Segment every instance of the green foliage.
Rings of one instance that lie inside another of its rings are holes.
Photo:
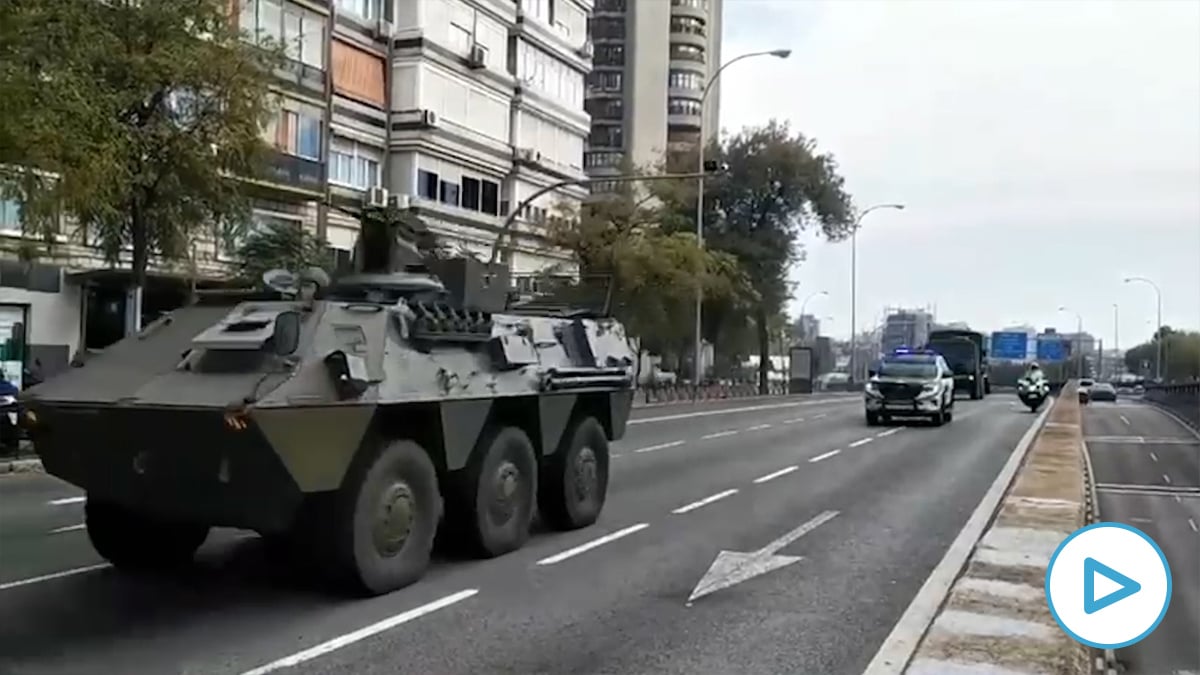
[[[245,42],[231,22],[227,0],[178,0],[86,2],[75,0],[7,0],[0,9],[0,164],[19,168],[21,179],[7,181],[7,191],[17,190],[28,205],[27,229],[51,230],[58,219],[48,216],[60,207],[75,217],[115,265],[124,246],[132,247],[135,285],[143,285],[149,258],[185,259],[191,242],[214,227],[236,230],[245,226],[248,204],[231,175],[254,175],[266,148],[259,135],[273,107],[269,90],[273,69],[282,63],[282,51],[271,45]]]
[[[706,150],[706,157],[727,166],[727,170],[705,182],[704,235],[706,245],[734,256],[747,275],[761,300],[750,313],[719,300],[706,301],[704,334],[719,346],[725,331],[742,331],[752,319],[761,363],[760,385],[765,386],[770,341],[769,318],[782,310],[791,292],[786,278],[791,265],[803,257],[796,240],[802,231],[815,227],[828,239],[839,240],[851,234],[854,226],[854,209],[833,156],[818,152],[814,141],[790,130],[787,124],[773,121],[762,127],[750,128]],[[671,231],[694,232],[698,185],[665,184],[654,191],[665,207],[664,227]],[[681,171],[696,166],[696,155],[670,158],[668,170]]]
[[[1166,382],[1182,382],[1200,378],[1200,332],[1172,330],[1169,326],[1164,326],[1147,342],[1138,345],[1126,351],[1124,357],[1125,365],[1130,372],[1140,374],[1144,373],[1152,378],[1155,374],[1158,360],[1159,341],[1162,340],[1164,355],[1162,374]],[[1143,371],[1143,364],[1148,364],[1148,368]]]
[[[257,284],[264,272],[274,269],[283,269],[298,273],[305,268],[318,267],[331,272],[332,262],[329,257],[325,241],[307,228],[290,223],[276,222],[265,228],[248,233],[238,250],[239,276],[242,280]]]
[[[718,251],[705,251],[697,245],[694,235],[664,231],[660,226],[661,211],[628,191],[621,194],[599,197],[583,205],[577,223],[571,219],[556,221],[548,227],[547,236],[551,245],[572,251],[583,283],[600,285],[611,294],[613,313],[625,323],[630,334],[641,339],[643,349],[662,354],[677,354],[688,351],[697,290],[702,289],[706,296],[732,303],[742,302],[751,297],[752,289],[733,258]]]

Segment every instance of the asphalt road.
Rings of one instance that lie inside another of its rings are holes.
[[[421,582],[385,597],[353,601],[327,595],[265,554],[258,538],[224,530],[209,538],[194,570],[174,576],[133,579],[103,568],[30,582],[31,578],[99,564],[80,529],[66,529],[81,522],[81,507],[76,490],[45,476],[0,478],[0,674],[108,673],[173,674],[349,673],[383,675],[673,673],[860,673],[986,492],[1033,418],[1012,396],[995,395],[981,402],[959,401],[954,422],[941,428],[919,426],[865,427],[858,397],[820,397],[774,401],[729,402],[637,410],[625,440],[616,445],[608,505],[598,525],[572,533],[537,534],[518,552],[489,561],[439,560]],[[722,550],[747,553],[762,549],[760,557],[716,576],[717,587],[749,568],[778,568],[688,601]]]
[[[1101,519],[1128,524],[1145,532],[1161,547],[1173,572],[1173,591],[1168,612],[1156,630],[1143,641],[1117,652],[1117,657],[1131,675],[1167,675],[1200,672],[1200,438],[1171,417],[1148,404],[1137,402],[1096,402],[1085,408],[1084,432],[1095,475]]]

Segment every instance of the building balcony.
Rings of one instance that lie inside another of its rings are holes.
[[[691,45],[700,47],[707,48],[708,44],[707,36],[689,32],[673,31],[669,35],[669,39],[671,43]]]
[[[668,114],[667,124],[669,128],[678,128],[698,131],[701,127],[701,115],[681,114]]]
[[[668,98],[682,98],[700,101],[703,96],[703,89],[697,89],[673,87],[668,87]]]
[[[708,12],[701,7],[696,6],[684,3],[674,3],[673,1],[670,11],[672,17],[688,17],[695,18],[707,21],[708,17]]]
[[[323,180],[324,164],[320,162],[272,150],[268,154],[258,179],[269,184],[295,190],[319,194],[324,192]]]

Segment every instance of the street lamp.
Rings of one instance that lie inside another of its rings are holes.
[[[1120,352],[1119,345],[1119,306],[1116,302],[1112,304],[1114,315],[1114,331],[1113,348],[1117,355],[1117,362],[1113,368],[1115,376],[1120,369],[1120,364],[1124,361]],[[1100,357],[1103,359],[1103,355]]]
[[[698,173],[704,175],[706,142],[705,131],[705,105],[712,87],[726,68],[745,59],[762,56],[772,56],[783,59],[789,58],[791,49],[776,49],[772,50],[747,53],[736,57],[720,66],[706,82],[700,100],[700,124],[698,144]],[[695,320],[693,382],[698,385],[703,372],[701,364],[702,344],[702,311],[703,291],[698,285],[695,302]],[[705,181],[702,177],[698,183],[696,226],[696,233],[698,245],[703,248],[704,240],[704,193]]]
[[[1077,329],[1074,342],[1075,345],[1081,347],[1082,343],[1083,323],[1081,314],[1065,306],[1059,306],[1058,311],[1061,312],[1074,313],[1077,319]],[[1076,368],[1078,378],[1082,379],[1083,373],[1082,349],[1080,348],[1075,356],[1077,365]]]
[[[1154,334],[1157,347],[1156,366],[1156,380],[1161,381],[1162,376],[1163,354],[1163,345],[1164,341],[1161,333],[1162,325],[1162,297],[1161,290],[1156,283],[1149,279],[1144,277],[1128,277],[1124,279],[1124,283],[1130,283],[1137,282],[1149,284],[1154,289],[1156,294],[1157,314],[1157,326]]]
[[[856,242],[857,232],[865,216],[875,210],[882,209],[904,210],[905,205],[896,203],[872,205],[861,212],[856,219],[853,228],[851,238],[851,278],[850,345],[850,352],[848,364],[848,380],[852,385],[855,379],[856,351],[857,340],[856,329]]]
[[[828,296],[828,292],[823,290],[812,293],[803,299],[800,309],[800,322],[802,333],[802,339],[806,341],[808,338],[804,323],[804,318],[807,304],[812,299],[819,296]]]

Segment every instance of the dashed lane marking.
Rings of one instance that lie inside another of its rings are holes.
[[[903,430],[903,427],[896,427],[876,434],[876,438],[881,438],[893,435]]]
[[[746,431],[755,431],[768,429],[773,426],[770,424],[761,424],[753,426],[746,429]]]
[[[871,437],[867,437],[853,442],[847,445],[850,448],[855,448],[867,444],[875,440]]]
[[[1158,463],[1159,459],[1156,454],[1157,453],[1151,452],[1149,453],[1151,460]]]
[[[811,463],[815,463],[834,456],[841,453],[841,449],[836,449],[831,451],[827,452],[809,459],[808,461]]]
[[[678,508],[672,511],[673,514],[684,514],[738,493],[738,489],[729,489],[697,501]]]
[[[795,471],[799,468],[797,465],[792,465],[753,480],[753,483],[758,484],[764,483]]]
[[[76,568],[63,571],[15,581],[10,582],[0,583],[0,591],[2,591],[52,580],[78,575],[109,568],[112,566],[108,563],[99,564]]]
[[[1164,481],[1170,486],[1171,482],[1170,476],[1164,473],[1162,476]]]
[[[283,658],[245,672],[241,675],[262,675],[301,664],[414,620],[467,599],[477,594],[479,589],[466,589],[396,615]]]
[[[86,528],[86,524],[81,523],[79,524],[56,528],[50,531],[50,534],[55,534],[68,532],[82,530]]]
[[[836,405],[844,405],[852,403],[858,403],[859,398],[851,396],[839,397],[826,399],[754,406],[736,408],[685,413],[648,418],[632,419],[627,422],[628,425],[670,421],[716,415],[750,412],[800,407]],[[822,413],[819,417],[825,417],[827,413]]]
[[[1191,529],[1195,532],[1200,532],[1200,527],[1198,527],[1194,519],[1188,517],[1188,522]]]
[[[545,566],[558,563],[603,545],[635,533],[648,527],[649,523],[639,523],[598,538],[562,552],[537,561],[537,565]]]
[[[735,435],[740,432],[736,430],[727,430],[729,431],[724,431],[712,433],[705,435],[700,438],[703,440],[708,440]]]
[[[49,501],[48,504],[52,506],[58,506],[82,503],[86,501],[86,496],[78,496],[74,497],[62,498]]]
[[[803,422],[805,421],[805,418],[802,417],[786,420],[782,423],[787,424],[791,424]]]
[[[1123,423],[1128,426],[1132,424],[1130,421],[1127,417],[1123,415],[1119,415],[1120,418]]]
[[[645,453],[673,447],[678,447],[686,442],[682,440],[675,441],[659,444],[641,448],[634,450],[634,453]]]
[[[819,413],[821,414],[814,415],[812,419],[821,419],[826,417],[829,415],[826,413]]]

